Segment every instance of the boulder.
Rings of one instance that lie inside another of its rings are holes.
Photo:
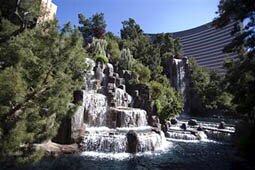
[[[221,121],[218,127],[220,129],[225,129],[226,127],[226,123],[222,121]]]
[[[168,130],[171,126],[171,122],[170,121],[166,121],[166,126],[167,124]]]
[[[167,124],[162,124],[162,128],[161,128],[164,133],[166,133],[168,130],[167,126],[165,125]]]
[[[176,118],[172,118],[170,121],[172,126],[173,125],[174,125],[178,123],[177,119]]]
[[[190,119],[188,122],[189,127],[190,126],[194,126],[198,125],[197,120],[193,119]]]
[[[161,129],[161,126],[159,118],[157,116],[153,115],[154,116],[149,116],[148,119],[148,124],[153,127],[157,127],[157,128]]]
[[[117,87],[123,90],[126,91],[126,86],[122,84]]]
[[[137,153],[138,151],[138,146],[139,142],[137,133],[135,131],[131,130],[126,134],[127,140],[127,152],[130,153]]]
[[[187,128],[187,127],[186,123],[183,123],[180,127],[181,129],[186,130]]]
[[[115,84],[116,82],[116,78],[111,76],[109,76],[108,81],[110,83]]]
[[[75,103],[77,103],[83,100],[83,91],[81,90],[77,90],[73,92],[74,102]]]
[[[200,124],[199,127],[198,126],[197,131],[203,131],[203,128]]]

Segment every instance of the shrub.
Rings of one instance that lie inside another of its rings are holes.
[[[137,73],[139,76],[139,81],[143,83],[146,83],[150,81],[151,77],[151,72],[149,68],[145,66],[141,63],[136,60],[134,60],[133,64],[130,70]]]
[[[96,61],[98,61],[102,63],[108,63],[109,61],[107,57],[103,55],[98,54],[98,55],[95,56]]]

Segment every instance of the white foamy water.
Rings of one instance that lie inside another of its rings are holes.
[[[173,146],[172,142],[168,141],[164,141],[160,147],[159,147],[154,151],[139,152],[135,154],[131,154],[126,152],[118,153],[108,153],[102,152],[90,151],[86,151],[81,153],[81,156],[88,157],[95,159],[99,159],[116,160],[124,160],[131,159],[135,157],[148,156],[159,156],[163,154],[168,152]]]

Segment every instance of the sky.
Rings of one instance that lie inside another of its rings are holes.
[[[110,31],[117,35],[119,35],[120,30],[122,26],[121,22],[129,18],[133,18],[141,27],[145,33],[151,33],[174,32],[180,31],[196,27],[202,25],[211,21],[217,16],[215,13],[218,9],[217,7],[220,0],[52,0],[58,6],[57,15],[61,26],[71,20],[72,25],[78,25],[78,14],[81,13],[87,17],[91,17],[94,13],[100,12],[104,13],[105,18],[107,25],[107,31]]]

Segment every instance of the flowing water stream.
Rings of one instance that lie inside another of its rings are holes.
[[[233,132],[234,134],[234,129],[229,123],[224,130],[218,130],[219,120],[215,122],[209,120],[197,121],[197,125],[193,126],[188,126],[188,119],[180,118],[176,124],[171,126],[165,134],[161,131],[149,126],[147,120],[147,115],[146,111],[136,108],[128,107],[132,102],[132,98],[126,93],[124,89],[116,88],[115,83],[112,96],[115,106],[110,106],[109,97],[102,93],[97,92],[102,91],[108,87],[106,75],[100,74],[106,81],[100,84],[106,84],[101,90],[99,86],[99,80],[95,78],[95,73],[91,70],[85,78],[86,82],[84,86],[82,104],[75,113],[72,122],[78,128],[84,128],[85,134],[82,143],[82,154],[74,156],[67,156],[52,160],[44,160],[36,164],[25,168],[25,169],[72,170],[141,170],[173,169],[190,169],[223,170],[232,169],[236,160],[234,147],[229,141]],[[184,74],[183,65],[181,68],[181,60],[174,60],[177,67],[177,86],[180,91],[184,93],[185,85],[182,81]],[[131,154],[129,147],[135,145],[135,154]],[[202,126],[206,129],[200,131],[197,130],[198,126]],[[182,124],[187,125],[186,130],[181,129]],[[96,65],[91,61],[92,68]],[[129,135],[131,134],[131,141]]]

